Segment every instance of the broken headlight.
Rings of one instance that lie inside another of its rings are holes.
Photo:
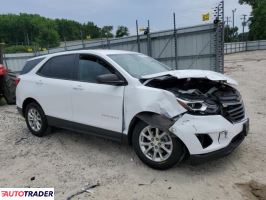
[[[209,100],[203,101],[200,100],[194,101],[191,100],[191,101],[178,98],[177,99],[177,100],[180,104],[181,105],[186,109],[191,112],[195,114],[218,114],[219,110],[219,106],[213,101]]]

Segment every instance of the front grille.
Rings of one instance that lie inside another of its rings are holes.
[[[245,111],[243,102],[241,96],[237,91],[233,92],[232,91],[230,92],[224,92],[224,93],[219,95],[219,101],[221,102],[223,109],[223,113],[222,111],[223,116],[231,122],[236,123],[234,122],[238,122],[244,119],[245,115]]]
[[[241,103],[238,103],[234,105],[228,105],[228,106],[224,108],[225,112],[225,116],[229,121],[234,122],[238,122],[242,120],[243,118],[244,120],[245,115],[245,111],[244,107],[243,102],[239,102]]]

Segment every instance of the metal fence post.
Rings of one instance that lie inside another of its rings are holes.
[[[222,0],[221,3],[221,8],[222,6],[221,10],[222,14],[221,16],[222,18],[221,22],[222,20],[222,28],[221,26],[222,30],[221,37],[222,37],[221,52],[222,55],[220,56],[222,56],[221,61],[221,70],[220,68],[221,73],[224,73],[224,22],[225,24],[224,19],[224,0]]]
[[[178,59],[177,44],[177,35],[176,24],[176,20],[175,13],[173,13],[174,27],[174,41],[175,55],[175,69],[178,69]]]
[[[110,49],[110,42],[108,37],[107,35],[106,42],[107,49]]]
[[[136,25],[137,39],[137,43],[138,51],[140,54],[140,44],[139,31],[138,24],[138,20],[136,20]]]
[[[82,48],[85,48],[84,40],[83,35],[83,31],[81,29],[80,32],[81,40],[82,44]]]
[[[148,25],[147,30],[148,28],[147,35],[147,50],[148,56],[152,57],[152,50],[151,45],[150,30],[150,24],[148,19]]]

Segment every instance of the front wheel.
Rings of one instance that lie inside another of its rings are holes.
[[[143,122],[139,122],[136,126],[133,133],[132,141],[134,149],[139,158],[146,164],[154,169],[158,169],[162,170],[170,168],[176,164],[181,161],[184,156],[184,151],[183,144],[174,136],[169,132],[161,131],[160,129],[151,127],[151,126]]]
[[[31,132],[34,135],[40,137],[44,136],[48,128],[47,121],[46,117],[42,109],[37,103],[33,102],[26,106],[25,117],[28,128]]]

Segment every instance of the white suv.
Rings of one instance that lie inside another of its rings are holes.
[[[81,50],[54,54],[39,57],[28,60],[20,76],[20,81],[17,86],[16,96],[18,110],[25,117],[28,128],[35,136],[43,136],[47,131],[49,127],[59,127],[109,138],[119,141],[126,141],[133,146],[136,153],[142,161],[151,167],[158,169],[168,169],[185,158],[189,157],[195,162],[222,156],[228,154],[241,143],[248,132],[248,119],[245,113],[243,102],[239,93],[234,87],[237,82],[226,76],[215,72],[202,70],[178,70],[172,71],[165,65],[143,54],[132,52],[112,50]]]

